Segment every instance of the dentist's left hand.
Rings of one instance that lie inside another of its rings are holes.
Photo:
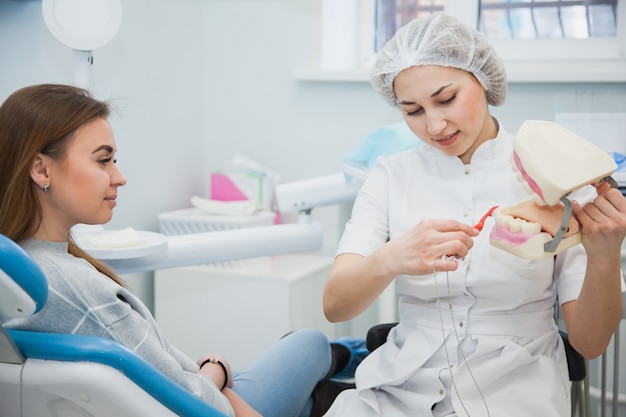
[[[610,188],[608,183],[596,184],[597,196],[593,201],[582,206],[574,201],[572,205],[572,213],[581,225],[582,243],[587,254],[587,265],[583,284],[577,299],[562,304],[563,316],[570,343],[573,347],[587,359],[595,358],[604,352],[621,320],[623,311],[622,294],[623,279],[621,271],[621,248],[626,232],[626,201],[618,189]]]
[[[574,200],[572,210],[573,214],[580,224],[582,233],[582,243],[589,257],[599,256],[603,257],[612,256],[621,256],[621,247],[626,234],[626,200],[619,190],[611,187],[606,181],[595,186],[598,195],[593,201],[582,206]]]

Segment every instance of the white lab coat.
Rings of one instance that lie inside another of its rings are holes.
[[[553,308],[557,295],[560,303],[576,299],[584,277],[586,257],[581,244],[553,258],[541,261],[524,260],[489,245],[489,236],[494,220],[490,217],[467,257],[459,262],[458,270],[450,273],[448,285],[445,272],[423,276],[401,276],[396,278],[400,324],[391,331],[387,342],[364,360],[356,372],[356,390],[343,391],[326,416],[381,416],[385,417],[458,415],[487,416],[487,407],[492,417],[562,417],[570,414],[570,386],[564,348],[553,318]],[[356,253],[366,256],[388,240],[398,236],[424,218],[455,219],[473,225],[494,205],[513,205],[530,198],[516,178],[509,161],[513,137],[501,128],[497,138],[486,142],[477,149],[469,166],[427,145],[380,160],[361,189],[337,253]],[[583,203],[595,195],[592,187],[587,187],[571,197]]]

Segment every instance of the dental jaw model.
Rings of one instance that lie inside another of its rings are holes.
[[[608,153],[554,122],[530,120],[523,123],[514,141],[511,163],[517,176],[533,199],[514,206],[498,208],[494,213],[496,223],[490,234],[490,244],[525,259],[536,260],[549,258],[581,242],[581,233],[577,222],[572,216],[572,204],[568,197],[570,193],[587,185],[613,180],[609,176],[618,168]]]

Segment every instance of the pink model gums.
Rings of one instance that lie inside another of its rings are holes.
[[[538,202],[544,202],[544,197],[542,191],[538,184],[530,177],[524,168],[522,162],[517,153],[513,150],[512,159],[512,163],[522,177],[522,179],[528,186],[531,191],[537,194],[538,198]]]

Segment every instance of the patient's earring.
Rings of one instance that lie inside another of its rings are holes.
[[[42,188],[42,189],[45,194],[47,192],[49,188],[49,184],[44,184]]]

